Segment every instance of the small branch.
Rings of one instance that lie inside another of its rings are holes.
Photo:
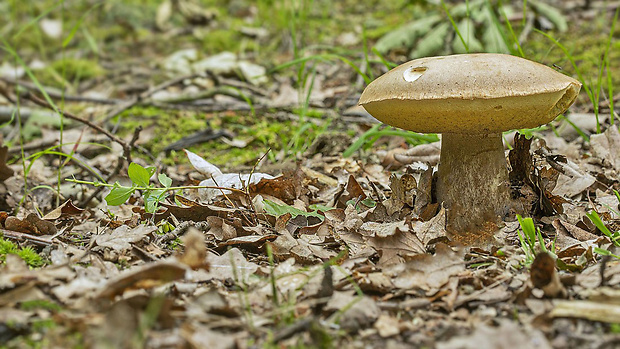
[[[29,241],[35,244],[42,246],[49,246],[55,243],[51,240],[45,239],[32,235],[4,229],[0,229],[3,237],[6,238],[18,241]]]
[[[124,149],[128,149],[129,147],[128,143],[123,140],[112,134],[108,131],[101,127],[89,121],[72,114],[68,112],[59,110],[63,116],[68,118],[79,122],[84,124],[105,135],[113,141],[121,145]],[[44,100],[41,99],[31,93],[26,93],[23,97],[35,103],[36,104],[54,111],[56,111],[56,109]]]
[[[118,115],[127,110],[140,103],[145,99],[149,97],[155,93],[166,88],[174,85],[181,82],[186,79],[190,79],[201,75],[199,74],[191,74],[183,76],[177,77],[155,86],[148,90],[142,93],[130,100],[123,103],[118,107],[109,112],[104,118],[104,122],[107,122]]]

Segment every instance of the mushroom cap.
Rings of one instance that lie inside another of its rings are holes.
[[[359,102],[370,114],[384,123],[404,129],[418,132],[436,133],[487,134],[522,128],[532,128],[549,122],[562,113],[573,103],[581,87],[581,83],[544,65],[511,55],[482,53],[422,58],[410,61],[391,70],[370,83],[362,93]]]

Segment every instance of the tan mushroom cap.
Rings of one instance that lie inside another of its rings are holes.
[[[518,57],[501,54],[465,54],[417,59],[398,66],[370,83],[362,93],[359,102],[372,116],[387,124],[408,130],[427,133],[447,133],[478,134],[495,133],[513,129],[532,128],[549,122],[562,113],[573,103],[581,87],[581,83],[546,66]]]

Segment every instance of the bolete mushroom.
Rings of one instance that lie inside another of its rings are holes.
[[[501,132],[513,129],[532,128],[549,122],[562,113],[573,103],[581,87],[579,82],[548,67],[522,58],[501,54],[463,54],[448,56],[416,59],[398,66],[370,83],[362,93],[359,102],[369,113],[382,122],[407,130],[425,133],[442,133],[442,143],[436,190],[437,202],[442,202],[446,210],[447,226],[451,232],[474,232],[488,222],[497,222],[511,211],[511,199],[507,167]]]

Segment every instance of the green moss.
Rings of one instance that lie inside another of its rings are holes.
[[[274,153],[286,148],[288,143],[300,126],[290,121],[280,122],[269,119],[259,118],[246,114],[239,114],[229,113],[208,115],[205,119],[204,114],[189,112],[162,110],[151,107],[137,107],[125,112],[122,117],[123,132],[120,134],[129,135],[138,125],[145,128],[154,127],[154,134],[152,140],[142,145],[154,154],[161,154],[166,146],[181,139],[210,126],[214,130],[224,129],[235,134],[235,139],[246,141],[248,146],[241,148],[232,147],[219,139],[189,147],[190,150],[202,156],[210,162],[224,169],[234,168],[240,166],[252,166],[270,147]],[[187,161],[183,152],[172,151],[162,161],[166,164],[173,165]],[[313,127],[304,137],[310,141],[316,136]],[[309,116],[319,117],[321,113],[311,111]]]
[[[238,31],[229,29],[217,29],[208,32],[204,37],[202,44],[204,51],[210,54],[213,54],[224,51],[238,52],[240,45],[241,37]]]
[[[50,301],[44,300],[32,300],[30,301],[26,301],[20,304],[20,308],[23,310],[28,311],[39,309],[43,309],[52,311],[57,312],[63,309],[60,305],[59,305]]]
[[[102,75],[104,71],[97,62],[84,59],[66,58],[54,61],[47,67],[41,70],[35,71],[35,75],[40,82],[44,85],[61,87],[67,83],[76,83],[97,77]]]
[[[43,258],[39,255],[37,253],[32,247],[28,246],[20,248],[15,244],[8,240],[0,238],[0,263],[4,263],[6,259],[6,254],[16,254],[25,261],[27,265],[33,268],[38,268],[43,266],[44,264]]]

